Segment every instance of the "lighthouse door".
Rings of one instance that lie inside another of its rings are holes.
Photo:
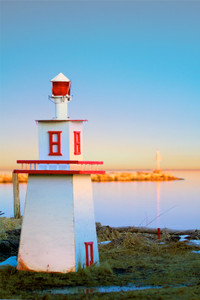
[[[85,246],[86,260],[86,267],[90,266],[91,265],[92,265],[94,260],[93,259],[93,242],[85,242]]]

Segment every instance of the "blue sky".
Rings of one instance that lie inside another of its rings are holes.
[[[200,3],[196,1],[1,1],[1,62],[1,129],[0,168],[13,168],[17,159],[37,159],[37,127],[34,120],[54,117],[54,105],[47,99],[51,92],[50,80],[61,72],[71,79],[73,99],[69,106],[69,113],[71,118],[86,118],[90,121],[85,126],[85,136],[84,143],[85,159],[104,160],[106,168],[153,168],[155,164],[155,151],[160,149],[163,159],[160,165],[164,168],[200,168],[200,29]]]

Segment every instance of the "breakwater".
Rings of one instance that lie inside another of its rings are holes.
[[[131,172],[106,172],[106,174],[97,174],[91,175],[91,178],[93,182],[104,182],[121,181],[119,182],[128,181],[165,181],[180,180],[183,178],[179,178],[171,174],[165,173],[161,170],[155,170],[153,171],[148,172],[144,172],[142,171],[133,173]],[[8,174],[0,174],[0,183],[12,183],[12,174],[10,173]],[[19,174],[18,177],[20,183],[26,183],[28,180],[28,175],[26,174]]]

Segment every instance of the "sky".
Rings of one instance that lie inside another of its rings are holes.
[[[68,107],[70,118],[89,119],[84,126],[84,160],[103,160],[106,169],[137,169],[156,168],[156,150],[160,150],[162,158],[161,167],[171,169],[200,169],[200,1],[194,1],[94,1],[20,1],[0,0],[0,7],[0,133],[0,169],[9,169],[16,168],[16,159],[38,159],[37,126],[34,120],[54,118],[54,104],[49,101],[47,96],[51,94],[51,79],[61,72],[71,80],[73,98]]]

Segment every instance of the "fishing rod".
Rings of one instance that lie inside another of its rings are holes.
[[[158,215],[148,223],[145,225],[148,226],[149,225],[159,217],[163,215],[171,210],[177,206],[175,204],[174,206],[170,208],[162,213],[161,213]]]
[[[163,215],[171,210],[175,207],[176,207],[176,205],[172,207],[163,212],[158,215],[148,223],[144,226],[148,226],[149,225],[159,217]],[[138,227],[141,226],[141,225],[146,218],[145,216],[145,218],[138,226]]]

